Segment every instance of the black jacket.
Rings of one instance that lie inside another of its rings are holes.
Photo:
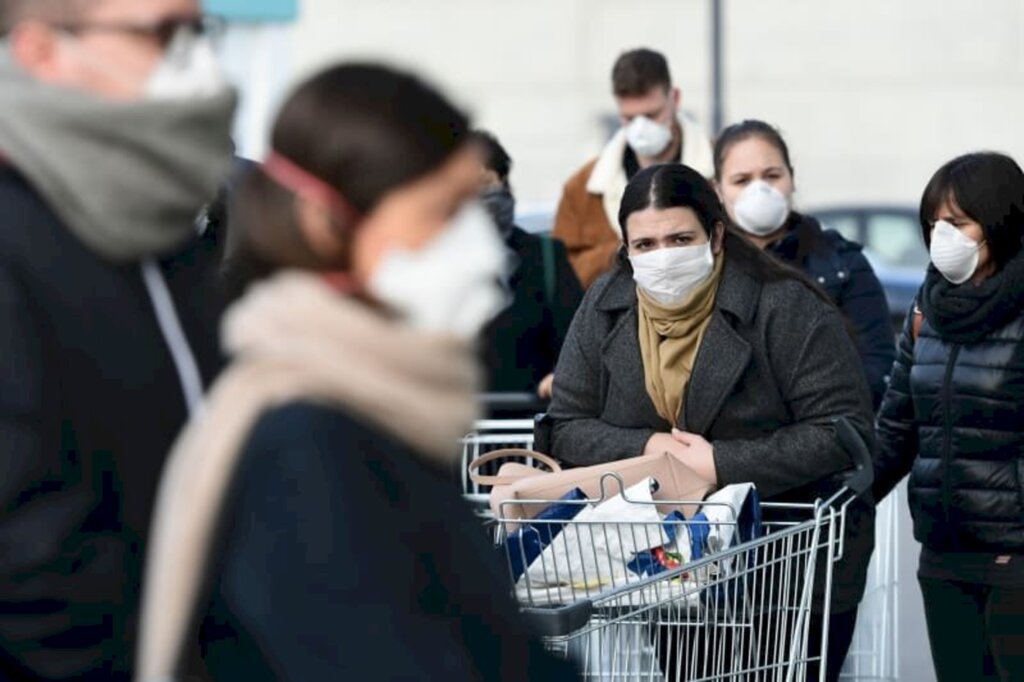
[[[552,250],[550,263],[546,266],[542,238],[531,234],[515,227],[506,244],[519,261],[509,281],[513,298],[510,305],[484,330],[482,344],[483,361],[488,372],[488,390],[492,392],[534,392],[543,378],[553,370],[573,316],[583,296],[582,288],[569,263],[564,244],[552,238],[550,246]]]
[[[697,355],[677,428],[700,434],[713,444],[719,485],[754,481],[764,497],[781,501],[809,501],[836,490],[835,475],[851,466],[850,459],[835,437],[832,418],[847,417],[865,438],[871,438],[872,416],[868,393],[854,347],[837,312],[796,279],[764,283],[727,259],[710,322]],[[671,426],[658,415],[647,392],[639,346],[636,287],[628,271],[621,266],[599,279],[589,290],[571,328],[556,371],[555,390],[550,412],[553,422],[553,456],[578,466],[639,456],[652,434],[669,432]],[[856,518],[848,527],[848,540],[853,542],[838,576],[834,608],[839,612],[856,606],[860,599],[873,542],[873,511],[870,505],[857,505]]]
[[[1024,375],[1024,314],[980,341],[960,345],[944,340],[926,320],[914,342],[910,315],[900,338],[897,361],[878,421],[879,448],[876,465],[876,498],[881,499],[910,471],[909,498],[916,539],[932,550],[947,552],[995,552],[1024,553]]]
[[[205,668],[198,676],[216,680],[528,680],[574,680],[573,668],[549,657],[538,642],[528,639],[509,596],[510,583],[481,523],[465,509],[454,486],[405,445],[337,410],[294,402],[266,413],[256,424],[243,449],[212,567],[212,597],[200,638]]]
[[[816,219],[793,212],[790,221],[790,230],[785,237],[770,247],[769,251],[781,260],[802,271],[825,291],[843,314],[856,333],[856,344],[876,409],[880,404],[887,385],[895,356],[895,346],[889,310],[884,291],[870,264],[864,256],[860,245],[847,240],[834,230],[823,230]]]
[[[131,646],[130,622],[137,607],[141,566],[152,501],[166,453],[187,417],[182,385],[137,264],[111,265],[79,243],[18,173],[5,168],[0,171],[0,481],[0,679],[21,679],[15,668],[23,667],[46,679],[110,679],[127,667]],[[206,380],[211,379],[220,363],[215,334],[218,305],[208,291],[215,273],[215,253],[206,240],[197,240],[182,252],[159,264],[188,341]]]

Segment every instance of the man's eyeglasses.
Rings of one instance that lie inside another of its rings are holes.
[[[88,32],[123,33],[150,39],[166,49],[181,29],[189,30],[195,34],[208,37],[214,40],[218,39],[224,32],[226,23],[222,17],[205,15],[203,16],[172,16],[150,23],[122,22],[74,22],[55,24],[55,27],[76,34]]]

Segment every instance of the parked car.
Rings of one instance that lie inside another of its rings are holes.
[[[923,281],[929,262],[929,255],[922,240],[918,211],[910,206],[832,206],[806,211],[816,217],[828,228],[834,229],[847,238],[863,245],[865,254],[875,270],[884,288],[894,324],[901,325]]]

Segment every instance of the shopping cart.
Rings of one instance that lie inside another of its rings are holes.
[[[707,502],[682,501],[666,502],[631,496],[615,473],[603,476],[601,500],[561,500],[557,504],[591,506],[615,496],[618,504],[635,505],[650,521],[582,520],[584,513],[569,519],[523,518],[522,510],[531,505],[550,508],[551,500],[514,500],[500,505],[496,539],[504,545],[516,597],[553,652],[577,662],[585,679],[616,680],[799,680],[825,678],[822,650],[826,652],[833,564],[842,558],[846,508],[858,495],[871,488],[870,454],[852,427],[841,420],[836,429],[843,444],[855,454],[858,470],[832,498],[810,504],[760,504],[763,535],[744,539],[742,510],[731,506],[714,524],[678,515],[663,518],[664,505],[682,508]],[[701,557],[678,564],[660,563],[671,538],[677,548],[689,545],[691,557],[699,554],[692,539],[698,537]],[[525,530],[543,538],[544,549],[533,558],[523,555]],[[659,564],[643,572],[621,559],[659,556]],[[730,544],[719,542],[728,536],[744,540]],[[812,639],[822,642],[817,651],[808,649]]]
[[[462,438],[461,443],[462,452],[461,473],[461,482],[464,497],[477,514],[489,516],[488,504],[490,488],[476,483],[469,476],[469,465],[486,453],[501,449],[513,449],[532,450],[534,445],[534,419],[490,419],[477,421],[472,431]],[[481,469],[481,474],[490,475],[498,472],[489,469],[485,465]],[[527,464],[533,465],[532,460],[527,460]]]

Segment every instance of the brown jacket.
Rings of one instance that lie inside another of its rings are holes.
[[[585,289],[598,277],[610,269],[620,244],[621,234],[617,221],[618,208],[627,182],[623,161],[627,143],[624,130],[620,130],[607,144],[599,156],[586,164],[569,179],[565,186],[556,216],[553,235],[566,244],[571,264]],[[711,146],[705,133],[693,120],[681,114],[679,120],[683,135],[682,162],[710,178],[713,174],[713,160]]]

